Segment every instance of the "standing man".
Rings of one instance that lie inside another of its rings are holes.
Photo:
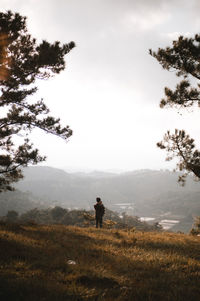
[[[95,211],[96,225],[96,227],[97,229],[99,224],[101,229],[102,227],[102,220],[103,216],[105,213],[105,208],[100,198],[98,196],[96,199],[96,204],[94,205]]]

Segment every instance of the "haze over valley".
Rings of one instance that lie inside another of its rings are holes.
[[[24,179],[19,181],[16,185],[17,192],[9,192],[1,194],[1,215],[6,214],[5,210],[11,210],[15,209],[24,212],[29,209],[37,207],[48,208],[46,207],[60,206],[64,208],[93,210],[96,197],[100,196],[108,209],[121,213],[125,212],[130,215],[142,217],[149,222],[163,222],[164,227],[176,231],[180,230],[187,232],[191,229],[193,222],[193,217],[200,215],[200,206],[199,202],[200,184],[189,177],[184,188],[177,183],[178,174],[165,170],[141,170],[119,174],[102,172],[80,173],[69,173],[63,170],[50,167],[29,167],[24,170]],[[8,195],[8,199],[5,203],[5,195]],[[11,200],[9,204],[9,196],[12,196]],[[176,221],[170,224],[169,220]],[[23,196],[19,193],[22,192]]]

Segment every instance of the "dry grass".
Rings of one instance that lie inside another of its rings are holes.
[[[102,229],[82,228],[58,225],[51,226],[25,225],[15,225],[1,224],[0,229],[0,300],[26,301],[45,300],[51,301],[64,300],[103,300],[107,301],[112,300],[122,301],[131,300],[167,300],[171,301],[178,300],[200,300],[200,237],[196,237],[180,234],[144,232],[131,232]],[[74,261],[77,264],[70,264],[70,260]]]

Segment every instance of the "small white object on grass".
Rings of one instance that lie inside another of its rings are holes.
[[[76,262],[72,260],[68,260],[67,263],[71,265],[75,265],[76,263]]]

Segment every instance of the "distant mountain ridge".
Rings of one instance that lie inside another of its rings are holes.
[[[188,224],[187,229],[192,225],[193,216],[200,215],[200,184],[189,177],[185,187],[181,187],[177,182],[178,174],[165,170],[141,170],[119,174],[102,172],[85,173],[69,173],[57,168],[36,166],[24,169],[24,179],[16,184],[16,188],[24,193],[30,194],[34,200],[46,207],[59,206],[66,208],[92,209],[97,196],[101,197],[106,207],[112,210],[117,210],[121,207],[116,204],[130,204],[128,213],[142,217],[159,217],[164,216],[165,218],[178,219],[184,221],[184,225]],[[173,228],[181,229],[181,223]]]

